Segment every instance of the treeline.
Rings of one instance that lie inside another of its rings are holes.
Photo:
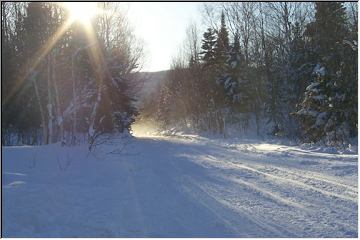
[[[201,38],[195,25],[189,27],[184,48],[174,62],[159,96],[148,107],[155,107],[153,117],[164,129],[177,125],[185,126],[196,131],[210,131],[225,134],[227,126],[236,123],[241,129],[246,130],[252,120],[259,134],[264,118],[271,129],[270,134],[293,137],[299,137],[305,142],[321,142],[331,145],[345,144],[351,137],[357,136],[357,81],[358,77],[357,60],[357,3],[329,2],[303,3],[291,2],[268,3],[252,2],[236,2],[234,3],[210,3],[204,5],[204,18],[208,24],[208,28]]]
[[[134,88],[132,84],[133,72],[138,70],[142,54],[142,48],[137,42],[123,12],[116,3],[98,3],[99,13],[90,22],[72,21],[67,10],[62,3],[38,2],[4,2],[1,5],[2,19],[2,144],[45,144],[61,141],[65,144],[76,144],[81,140],[82,136],[91,143],[99,134],[127,131],[134,120],[137,111],[133,106],[133,94]]]

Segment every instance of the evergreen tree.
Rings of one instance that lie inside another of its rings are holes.
[[[202,57],[202,60],[205,66],[211,65],[214,64],[215,55],[215,51],[216,37],[215,33],[212,28],[208,28],[206,32],[203,34],[202,47],[201,45],[202,50],[200,53]]]
[[[299,118],[301,122],[303,140],[307,142],[315,142],[320,140],[324,135],[324,129],[328,115],[328,103],[326,94],[327,90],[326,81],[325,67],[319,64],[314,70],[313,75],[313,80],[309,86],[306,89],[304,100],[301,103],[301,108],[296,114]]]
[[[225,16],[222,11],[221,18],[221,22],[220,27],[217,33],[217,37],[215,47],[215,56],[216,62],[215,73],[216,83],[223,88],[216,88],[215,92],[217,101],[219,105],[226,106],[226,96],[225,94],[230,92],[232,87],[232,80],[230,74],[230,70],[231,66],[229,66],[230,50],[228,32],[225,21]]]
[[[216,41],[215,48],[214,47],[216,61],[219,66],[221,72],[222,71],[226,71],[225,67],[229,56],[229,49],[230,51],[229,42],[229,36],[225,21],[225,16],[223,12],[222,11],[221,18],[221,22],[220,27],[217,33],[217,37]]]
[[[305,141],[312,142],[323,140],[326,144],[333,145],[345,143],[350,135],[349,125],[350,121],[349,117],[354,108],[354,102],[346,101],[347,97],[347,89],[351,87],[346,79],[353,79],[355,75],[349,76],[344,68],[345,64],[344,47],[344,41],[347,35],[346,18],[345,10],[342,3],[338,2],[325,3],[319,2],[316,6],[315,22],[308,25],[307,34],[310,38],[310,42],[317,57],[313,80],[307,88],[304,99],[300,104],[296,115],[300,118],[302,131]]]
[[[134,121],[137,114],[137,110],[134,105],[135,99],[131,96],[134,96],[134,88],[131,84],[133,76],[129,73],[134,69],[128,66],[127,60],[124,56],[122,52],[118,50],[113,50],[108,61],[109,77],[107,83],[108,94],[111,101],[111,107],[110,111],[112,119],[114,131],[122,132],[125,130],[129,131],[131,125]]]
[[[215,47],[215,54],[216,62],[215,73],[216,83],[222,87],[222,89],[217,88],[216,94],[218,103],[223,106],[226,105],[225,100],[225,92],[229,85],[228,83],[230,78],[229,54],[230,50],[229,40],[229,36],[225,21],[225,16],[222,11],[221,18],[220,27],[217,33],[217,37]]]
[[[227,63],[229,67],[228,76],[225,80],[224,83],[224,89],[227,97],[228,103],[229,104],[233,104],[233,103],[241,101],[239,96],[238,94],[239,84],[238,86],[239,75],[241,72],[241,66],[242,62],[240,50],[240,44],[238,34],[238,32],[236,32],[232,46],[230,47],[229,56]]]
[[[291,84],[292,90],[288,95],[293,95],[290,98],[290,103],[293,107],[300,101],[303,94],[308,83],[308,79],[311,79],[311,75],[314,67],[313,63],[313,58],[312,54],[311,49],[308,48],[303,36],[303,34],[300,28],[300,23],[296,22],[292,29],[293,33],[293,38],[290,44],[290,55],[289,59],[291,70],[291,74],[289,84]]]
[[[251,85],[247,75],[247,67],[245,64],[244,58],[241,52],[238,32],[235,32],[233,43],[230,49],[230,56],[227,63],[229,67],[229,76],[224,83],[225,90],[226,94],[229,98],[230,103],[235,111],[246,112],[250,111],[251,107],[250,99],[251,97]]]
[[[203,71],[203,76],[201,84],[203,87],[205,92],[204,97],[206,100],[206,106],[203,107],[208,111],[210,109],[214,109],[215,105],[214,98],[214,93],[216,89],[215,76],[216,71],[215,67],[216,63],[215,47],[216,43],[216,36],[214,31],[209,27],[203,35],[201,50],[202,49],[201,53],[200,51],[201,60]]]
[[[346,10],[342,2],[315,2],[315,9],[316,10],[315,17],[316,21],[309,25],[309,29],[308,30],[312,36],[312,40],[315,50],[320,57],[331,57],[337,54],[338,47],[342,42],[347,34],[348,30],[346,26],[347,26],[347,21]]]

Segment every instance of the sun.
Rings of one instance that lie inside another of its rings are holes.
[[[73,21],[78,21],[84,24],[88,24],[95,15],[99,14],[99,10],[97,7],[97,3],[95,2],[65,2],[64,4],[65,6],[68,10],[70,15],[70,19]]]

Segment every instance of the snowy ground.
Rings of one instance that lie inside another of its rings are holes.
[[[2,189],[3,193],[3,237],[357,237],[358,195],[357,153],[339,154],[303,149],[298,147],[236,140],[219,141],[188,135],[180,137],[146,137],[128,140],[114,140],[95,150],[94,155],[88,154],[85,146],[71,148],[54,145],[39,147],[3,147]]]

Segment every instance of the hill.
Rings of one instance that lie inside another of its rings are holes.
[[[162,82],[164,81],[167,74],[168,74],[169,70],[163,70],[165,71],[151,72],[143,72],[135,73],[136,75],[135,80],[136,78],[136,83],[138,87],[138,90],[136,94],[137,104],[135,105],[139,106],[142,106],[146,100],[150,97],[150,95],[160,91],[160,87]]]

